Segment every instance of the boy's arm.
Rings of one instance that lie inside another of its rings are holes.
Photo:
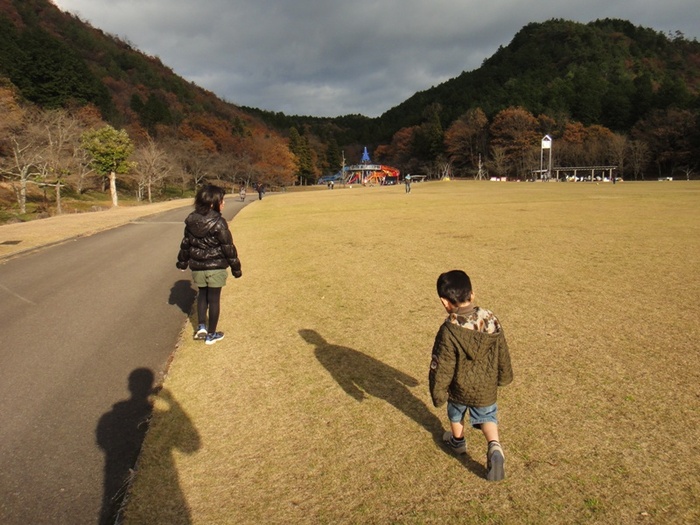
[[[429,376],[429,383],[431,396],[434,406],[438,407],[447,402],[449,394],[449,387],[452,381],[456,364],[456,359],[454,351],[446,342],[442,328],[438,333],[435,340],[432,353]]]
[[[502,331],[498,341],[498,386],[506,386],[513,381],[513,374],[508,345],[504,334]]]

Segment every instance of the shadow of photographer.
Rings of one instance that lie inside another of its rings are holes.
[[[154,439],[152,456],[158,459],[158,464],[151,469],[157,470],[158,486],[168,494],[167,509],[162,509],[163,513],[177,516],[177,523],[185,525],[191,523],[190,512],[180,486],[177,472],[172,453],[175,448],[187,454],[193,453],[201,447],[199,435],[188,416],[167,389],[154,389],[154,373],[148,368],[136,368],[129,376],[128,382],[131,398],[114,403],[111,410],[101,417],[96,428],[96,441],[105,454],[102,508],[99,525],[114,524],[118,517],[154,411],[150,395],[158,393],[158,399],[167,405],[167,409],[156,409],[158,413],[163,415],[165,430],[173,435],[174,439]]]

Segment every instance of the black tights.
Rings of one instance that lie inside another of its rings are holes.
[[[220,313],[220,300],[222,288],[206,287],[200,287],[199,290],[197,303],[198,323],[200,324],[206,324],[207,314],[207,309],[209,314],[208,331],[210,333],[215,333],[218,322]]]

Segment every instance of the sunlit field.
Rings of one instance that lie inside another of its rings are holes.
[[[270,196],[245,208],[231,224],[243,264],[243,279],[230,280],[223,294],[221,328],[227,336],[213,347],[192,340],[192,327],[187,325],[161,392],[124,516],[128,524],[359,523],[546,523],[697,523],[700,519],[700,371],[698,360],[700,305],[700,183],[671,182],[606,184],[453,182],[414,183],[411,195],[402,186],[342,189]],[[495,484],[485,480],[485,445],[480,432],[467,433],[468,456],[453,457],[438,441],[447,425],[445,407],[431,407],[427,378],[432,340],[445,315],[434,290],[439,272],[461,267],[472,277],[478,303],[499,315],[510,344],[515,381],[498,392],[501,438],[506,456],[506,480]],[[184,278],[174,267],[177,247],[173,247],[173,280]]]

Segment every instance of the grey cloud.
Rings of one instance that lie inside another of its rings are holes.
[[[512,0],[477,2],[473,0],[309,0],[200,0],[54,0],[62,9],[79,14],[97,27],[128,40],[144,52],[157,56],[177,73],[233,103],[293,114],[333,116],[355,112],[375,117],[406,99],[412,94],[476,68],[501,45],[507,45],[517,31],[526,24],[560,17],[585,23],[598,18],[622,18],[663,32],[681,30],[692,39],[698,32],[696,0],[668,0],[662,3],[644,0],[593,0],[586,2],[563,0],[552,6]]]

